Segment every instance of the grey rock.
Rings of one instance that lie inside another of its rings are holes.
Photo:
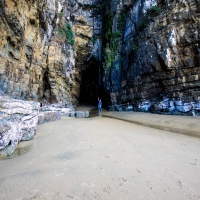
[[[40,112],[38,116],[38,124],[42,124],[48,122],[56,121],[62,118],[61,117],[61,116],[59,112],[55,111],[47,111],[43,112]]]
[[[85,111],[85,118],[88,118],[90,115],[89,111]]]
[[[75,117],[78,118],[88,118],[89,116],[89,111],[76,111],[75,113]]]
[[[6,97],[0,97],[0,110],[2,114],[1,113],[0,122],[0,154],[5,153],[10,155],[14,151],[17,146],[19,142],[19,141],[24,140],[32,139],[33,138],[36,131],[37,123],[38,123],[39,103],[31,101],[25,101],[13,99]]]
[[[140,111],[147,112],[149,111],[152,105],[153,104],[149,101],[143,101],[139,104],[138,108]]]
[[[75,117],[75,112],[70,112],[69,115],[69,117]]]
[[[188,112],[192,110],[192,105],[189,103],[185,103],[181,101],[177,101],[179,102],[175,102],[176,108],[178,111],[186,113],[184,112]]]
[[[123,110],[122,105],[114,105],[114,107],[115,111],[122,112]]]
[[[199,86],[200,74],[199,65],[200,61],[199,39],[199,17],[196,12],[199,12],[199,3],[193,0],[188,4],[181,1],[143,1],[137,0],[135,1],[130,1],[127,18],[124,25],[123,44],[118,43],[122,53],[118,53],[115,55],[108,72],[105,73],[104,86],[106,90],[110,95],[110,109],[122,102],[125,103],[129,102],[136,106],[134,109],[146,112],[149,111],[165,114],[174,114],[189,115],[192,109],[190,103],[192,101],[198,102],[200,98]],[[124,0],[117,6],[115,1],[112,1],[113,21],[114,28],[117,14],[122,14],[125,7]],[[160,12],[152,12],[152,8],[160,8]],[[122,60],[120,67],[115,65],[117,60]],[[167,95],[171,100],[165,100],[161,98]],[[118,74],[112,72],[119,69]],[[183,101],[180,105],[175,101]],[[120,110],[119,108],[114,110]]]

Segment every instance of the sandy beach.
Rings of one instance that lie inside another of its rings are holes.
[[[136,200],[140,199],[147,200],[177,200],[200,199],[200,138],[176,133],[145,126],[111,118],[116,113],[103,113],[103,117],[98,117],[94,111],[92,117],[80,119],[65,117],[58,121],[39,125],[34,140],[20,143],[18,149],[14,154],[12,159],[9,158],[0,160],[0,200],[27,200],[31,199],[44,200],[124,200]],[[173,119],[166,115],[164,121],[157,122],[161,124],[168,120],[168,124],[182,123],[181,116],[177,116]],[[149,115],[144,113],[140,118],[145,118],[146,122],[153,120]],[[199,119],[197,117],[197,122],[194,120],[193,126],[198,133],[198,126],[195,126]],[[106,115],[112,115],[107,118]],[[139,121],[139,114],[137,118]]]

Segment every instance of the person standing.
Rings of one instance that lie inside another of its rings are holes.
[[[101,99],[98,98],[98,109],[99,113],[98,113],[100,117],[102,114],[102,103]]]
[[[192,115],[195,116],[195,104],[194,106],[193,102],[189,103],[191,104],[192,110]]]

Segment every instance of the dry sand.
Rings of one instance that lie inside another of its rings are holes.
[[[59,121],[49,123],[38,126],[37,134],[34,140],[26,142],[21,142],[18,149],[11,159],[0,160],[0,200],[17,200],[34,199],[41,200],[45,199],[50,200],[101,200],[124,200],[128,199],[133,200],[143,199],[170,200],[177,200],[200,199],[200,139],[153,128],[143,126],[127,122],[105,117],[99,117],[95,114],[92,118],[84,119],[70,118],[64,117]]]

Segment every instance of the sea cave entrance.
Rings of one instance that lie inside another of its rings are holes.
[[[95,58],[91,58],[90,60],[83,64],[87,67],[83,67],[85,68],[81,71],[81,76],[80,95],[79,102],[80,104],[84,104],[97,105],[97,103],[98,97],[102,99],[102,100],[105,99],[105,93],[103,88],[102,75],[102,69],[100,64]]]

